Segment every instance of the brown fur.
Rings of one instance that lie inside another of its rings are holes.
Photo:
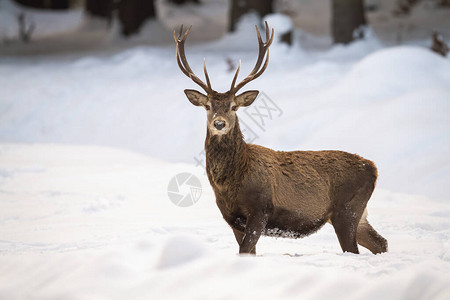
[[[377,179],[377,170],[373,162],[356,155],[340,151],[296,151],[290,152],[276,151],[257,145],[245,144],[237,121],[235,126],[226,136],[215,136],[208,131],[205,143],[207,174],[216,196],[216,202],[225,220],[232,227],[240,247],[240,253],[255,253],[255,246],[260,235],[298,238],[314,233],[329,220],[334,226],[343,250],[358,253],[356,242],[358,236],[361,245],[376,253],[386,252],[388,243],[375,232],[366,219],[362,220],[365,225],[359,230],[358,226]]]
[[[202,106],[207,110],[207,134],[205,143],[207,176],[215,193],[217,204],[225,220],[232,228],[239,246],[239,253],[255,253],[257,241],[262,234],[273,236],[298,238],[314,233],[329,221],[333,226],[343,251],[358,253],[357,242],[374,253],[387,252],[387,241],[376,232],[367,221],[366,205],[373,191],[377,177],[377,169],[373,163],[359,156],[340,151],[294,151],[290,152],[276,151],[260,146],[244,143],[236,112],[237,108],[251,105],[258,95],[258,91],[249,91],[236,95],[237,91],[247,83],[261,75],[267,66],[268,60],[268,49],[273,40],[273,29],[271,35],[266,21],[266,41],[263,42],[257,29],[259,48],[258,60],[250,75],[236,85],[236,81],[240,67],[236,71],[230,90],[224,93],[218,93],[212,89],[205,64],[204,69],[207,85],[191,71],[184,52],[184,43],[191,28],[183,35],[182,26],[178,37],[174,34],[174,38],[177,45],[177,61],[181,71],[205,90],[206,95],[194,90],[184,90],[191,104]]]

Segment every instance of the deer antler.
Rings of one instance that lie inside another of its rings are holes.
[[[208,93],[212,92],[211,84],[209,78],[206,68],[205,60],[203,61],[203,65],[204,73],[206,78],[207,84],[206,84],[196,76],[190,67],[187,61],[184,48],[184,44],[192,26],[189,27],[183,35],[183,25],[181,25],[179,35],[177,38],[176,32],[173,33],[176,44],[176,56],[178,65],[183,73],[190,78],[201,87]]]
[[[257,36],[259,45],[259,53],[257,61],[255,66],[249,75],[244,79],[237,85],[235,87],[236,80],[238,76],[241,66],[241,62],[239,62],[239,65],[232,82],[230,90],[232,93],[236,93],[240,89],[249,82],[259,77],[265,70],[268,64],[269,56],[269,47],[273,41],[274,36],[274,32],[273,28],[270,36],[268,23],[265,21],[266,37],[266,42],[262,41],[260,33],[257,26],[256,27]],[[266,55],[266,59],[261,69],[262,62],[264,58]]]

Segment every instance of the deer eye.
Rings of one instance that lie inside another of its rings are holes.
[[[206,105],[204,106],[207,111],[211,110],[210,109],[210,106],[208,105]]]
[[[235,105],[234,104],[231,108],[232,111],[236,111],[237,110],[237,106]]]

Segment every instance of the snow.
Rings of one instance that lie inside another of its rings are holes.
[[[239,256],[237,244],[214,202],[214,196],[200,163],[206,128],[204,110],[190,105],[182,89],[198,87],[179,71],[175,61],[174,46],[142,46],[112,54],[0,58],[0,299],[262,299],[450,299],[450,204],[446,189],[450,178],[449,146],[450,118],[450,61],[422,47],[413,46],[385,47],[370,30],[365,39],[346,46],[335,46],[326,50],[310,50],[305,42],[314,39],[296,28],[296,42],[292,48],[275,42],[272,46],[269,67],[248,89],[260,89],[262,96],[251,107],[237,111],[241,122],[247,124],[246,136],[256,143],[279,150],[312,149],[338,149],[359,154],[376,162],[380,174],[376,190],[368,205],[369,221],[389,242],[389,253],[374,255],[360,246],[361,255],[342,253],[332,227],[328,224],[316,234],[299,240],[262,237],[257,246],[257,257]],[[188,39],[186,50],[191,67],[199,76],[205,57],[214,90],[223,91],[228,89],[238,61],[242,59],[241,79],[253,68],[257,53],[254,15],[249,15],[239,24],[237,32],[211,42],[196,44]],[[202,186],[201,199],[191,207],[178,207],[169,200],[168,183],[178,174],[187,172],[196,175]],[[255,114],[255,108],[273,116],[262,121]]]
[[[293,25],[291,19],[287,16],[280,13],[277,13],[273,14],[266,15],[263,20],[266,22],[280,35],[287,33],[293,30]]]
[[[364,249],[360,255],[342,254],[332,228],[328,225],[315,235],[300,240],[265,238],[260,239],[257,257],[238,257],[237,247],[230,229],[225,225],[213,201],[213,194],[205,177],[192,165],[161,162],[132,152],[106,147],[41,144],[3,144],[0,148],[0,164],[2,171],[0,216],[0,294],[2,299],[47,299],[51,298],[72,299],[121,299],[126,298],[193,299],[258,298],[267,299],[282,298],[295,300],[299,297],[319,299],[339,298],[362,299],[378,299],[383,296],[392,299],[447,299],[450,294],[449,281],[450,259],[449,244],[450,206],[424,197],[399,194],[378,188],[369,205],[371,223],[390,241],[390,252],[374,256]],[[167,199],[166,183],[180,170],[191,172],[200,178],[205,193],[197,204],[189,208],[178,208]]]
[[[379,156],[383,159],[375,159],[380,171],[380,184],[392,189],[401,187],[403,192],[418,193],[426,192],[433,197],[446,198],[444,177],[432,175],[434,167],[447,169],[449,136],[441,133],[449,131],[450,98],[449,87],[450,77],[450,62],[422,48],[404,46],[379,51],[369,55],[354,65],[351,69],[336,85],[316,96],[314,100],[328,108],[320,108],[319,114],[327,113],[328,119],[319,118],[315,113],[308,112],[308,124],[313,119],[315,123],[319,122],[311,135],[304,141],[305,147],[317,149],[328,147],[340,149],[351,148],[358,153],[367,153],[368,157]],[[416,157],[418,153],[422,155],[420,159]],[[328,126],[332,123],[340,126]],[[421,177],[415,176],[418,171]]]

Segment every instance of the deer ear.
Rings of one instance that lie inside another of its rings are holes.
[[[197,106],[201,106],[206,105],[207,101],[208,101],[207,96],[195,90],[186,89],[184,91],[188,99],[193,105]]]
[[[259,94],[259,91],[255,90],[249,90],[251,91],[247,91],[235,97],[235,101],[238,106],[246,107],[247,106],[251,105]]]

